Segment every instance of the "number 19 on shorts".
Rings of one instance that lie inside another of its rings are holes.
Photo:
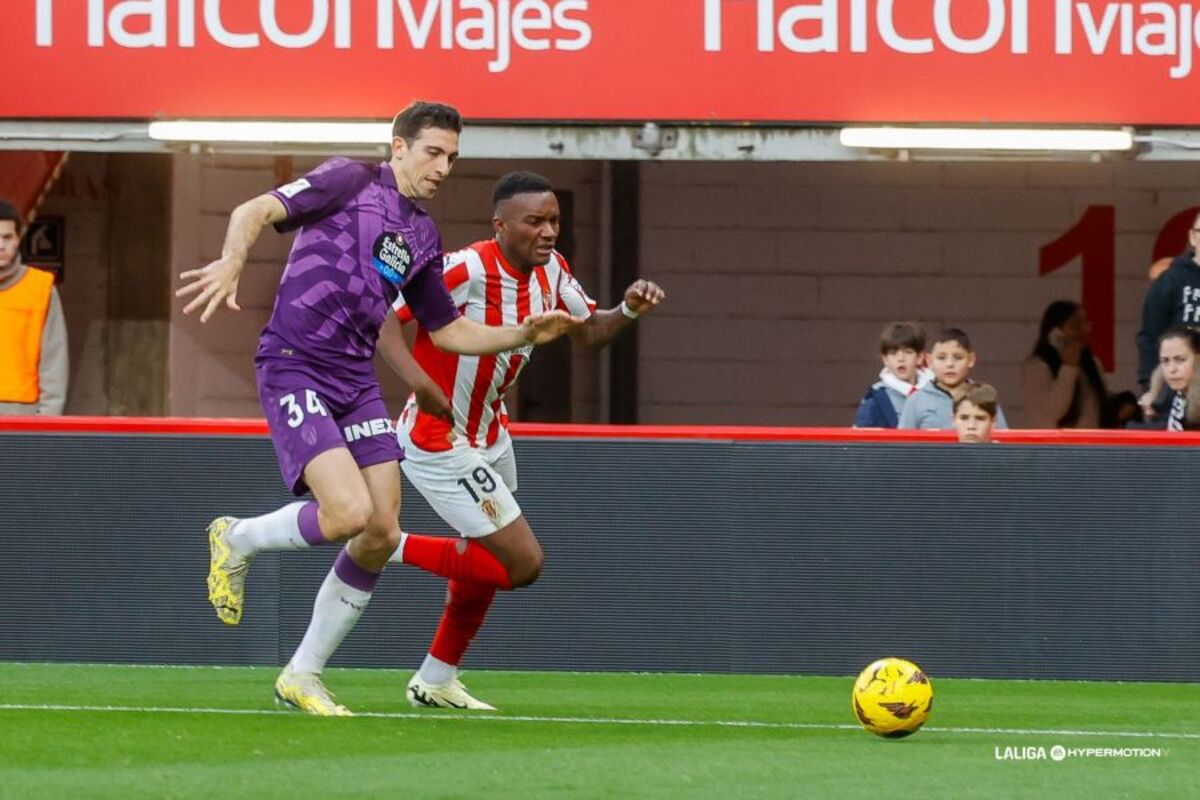
[[[490,494],[496,490],[497,486],[495,478],[486,467],[481,466],[473,470],[470,476],[475,484],[486,494]],[[467,478],[459,478],[457,482],[470,496],[473,502],[480,502],[480,497],[472,485],[472,481]]]

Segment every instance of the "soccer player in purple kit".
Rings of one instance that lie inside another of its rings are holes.
[[[558,310],[527,318],[521,326],[487,327],[460,316],[443,284],[441,236],[430,216],[412,201],[432,198],[455,164],[462,121],[454,107],[418,101],[395,116],[390,159],[377,166],[339,158],[330,159],[302,178],[239,205],[231,215],[221,257],[204,267],[184,272],[178,296],[194,295],[183,312],[199,310],[204,323],[223,305],[237,311],[236,290],[250,248],[267,224],[284,233],[299,228],[280,284],[272,314],[261,335],[255,363],[259,393],[284,480],[297,496],[311,489],[316,500],[297,502],[256,518],[217,517],[208,528],[210,550],[209,599],[221,621],[234,626],[241,621],[246,573],[255,553],[276,550],[299,550],[330,542],[347,542],[317,595],[312,620],[300,646],[275,683],[276,698],[308,713],[342,716],[351,713],[336,702],[319,678],[326,662],[365,609],[387,559],[400,542],[400,450],[372,365],[380,326],[400,293],[438,347],[456,353],[487,354],[550,341],[582,322]],[[461,548],[449,537],[409,537],[413,558],[404,561],[451,579],[469,578],[502,585],[509,579],[502,565],[482,547]]]

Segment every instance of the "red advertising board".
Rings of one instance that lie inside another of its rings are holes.
[[[454,103],[470,118],[501,120],[661,120],[807,122],[1107,123],[1147,125],[1200,124],[1200,7],[1190,2],[1130,2],[1126,0],[10,0],[0,32],[0,63],[6,77],[0,116],[11,118],[385,118],[416,96]]]

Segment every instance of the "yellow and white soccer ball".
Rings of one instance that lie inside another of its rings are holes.
[[[928,676],[917,664],[901,658],[887,657],[873,662],[864,669],[855,682],[852,693],[852,706],[859,721],[870,733],[889,738],[900,738],[916,732],[929,718],[933,701],[933,688]]]

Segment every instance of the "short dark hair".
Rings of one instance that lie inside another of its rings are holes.
[[[548,179],[536,173],[528,171],[516,171],[505,174],[497,181],[493,194],[493,209],[502,202],[518,194],[553,192],[553,185]]]
[[[462,118],[458,110],[449,105],[422,101],[415,101],[398,113],[393,120],[392,133],[393,138],[401,138],[410,143],[417,138],[422,130],[431,127],[461,133],[463,126]]]
[[[880,352],[884,355],[903,349],[911,349],[918,353],[923,352],[925,345],[925,334],[921,326],[913,322],[893,322],[886,326],[880,334]]]
[[[995,419],[998,412],[998,393],[994,387],[985,383],[980,384],[971,384],[967,386],[966,390],[953,401],[953,408],[955,413],[963,402],[969,402],[987,413],[991,418]]]
[[[939,330],[932,339],[929,345],[931,349],[938,344],[954,342],[960,345],[969,352],[974,352],[969,337],[963,330],[953,327],[947,327]]]
[[[15,223],[15,226],[19,234],[23,229],[23,217],[13,203],[0,198],[0,221],[11,221]]]

